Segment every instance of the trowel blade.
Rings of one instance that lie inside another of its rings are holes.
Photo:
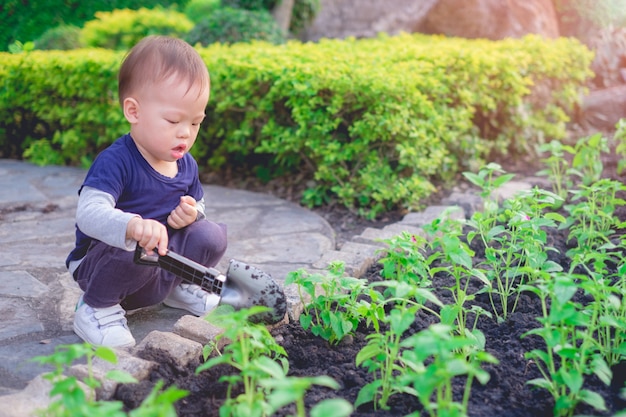
[[[280,287],[270,275],[253,266],[234,260],[230,260],[228,269],[226,275],[226,280],[222,289],[220,304],[225,304],[230,305],[238,309],[261,305],[272,309],[267,312],[255,315],[251,319],[255,322],[261,322],[271,324],[277,323],[284,318],[286,311],[286,301],[284,293]]]

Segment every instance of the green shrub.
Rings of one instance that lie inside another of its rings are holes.
[[[81,26],[87,21],[93,19],[95,12],[126,8],[135,9],[142,7],[150,8],[159,5],[166,7],[177,3],[181,8],[185,6],[187,0],[55,0],[35,1],[13,0],[2,0],[0,7],[0,51],[7,51],[9,45],[18,40],[22,42],[33,41],[37,39],[47,30],[63,24]]]
[[[42,50],[66,50],[77,49],[81,47],[80,35],[81,29],[76,26],[68,25],[61,25],[46,31],[40,38],[35,41],[35,48]]]
[[[210,16],[213,12],[221,7],[221,0],[191,0],[184,9],[184,13],[189,19],[195,23],[197,23],[205,17]]]
[[[119,50],[128,50],[144,37],[150,35],[166,35],[181,37],[193,28],[193,24],[183,13],[159,8],[151,9],[142,8],[138,10],[123,9],[110,12],[96,12],[96,19],[85,23],[84,27],[81,33],[81,40],[87,46]]]
[[[361,40],[326,40],[316,43],[291,42],[278,46],[265,42],[215,44],[199,50],[211,73],[212,91],[206,117],[193,150],[203,172],[234,166],[238,171],[262,173],[267,179],[277,175],[297,175],[310,185],[304,195],[304,203],[311,205],[334,201],[368,217],[399,207],[419,208],[443,181],[450,180],[463,171],[478,169],[493,152],[525,154],[543,141],[565,137],[565,125],[579,100],[590,73],[591,52],[573,38],[549,40],[534,36],[497,42],[411,35]],[[4,158],[26,153],[34,160],[87,165],[97,152],[129,129],[117,102],[116,76],[122,54],[103,50],[78,50],[13,54],[0,54],[0,132],[0,153]]]
[[[194,45],[198,43],[204,46],[217,42],[226,43],[249,42],[253,40],[262,40],[277,44],[284,43],[285,39],[280,29],[269,12],[265,11],[253,11],[241,9],[223,8],[217,10],[209,16],[202,19],[186,36],[186,40],[190,43]]]

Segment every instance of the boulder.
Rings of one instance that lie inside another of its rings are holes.
[[[302,33],[303,41],[314,41],[324,38],[345,38],[351,36],[362,38],[372,37],[381,32],[396,34],[401,32],[439,34],[470,38],[502,39],[508,37],[519,37],[532,33],[551,38],[559,36],[558,19],[551,0],[357,0],[320,0],[320,9],[314,20]]]

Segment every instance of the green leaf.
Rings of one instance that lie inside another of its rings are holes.
[[[579,396],[582,401],[600,411],[604,411],[607,409],[604,398],[597,393],[586,389],[580,390]]]
[[[311,417],[326,417],[330,416],[337,417],[347,417],[351,415],[353,411],[353,406],[349,402],[344,399],[340,398],[335,398],[331,399],[324,400],[317,404],[311,409],[310,414]]]
[[[370,402],[374,401],[377,393],[382,385],[382,380],[375,380],[367,384],[360,389],[354,404],[354,407],[357,408],[361,405]]]

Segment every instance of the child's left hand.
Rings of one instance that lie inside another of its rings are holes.
[[[196,207],[196,202],[194,198],[190,196],[182,196],[179,205],[173,210],[171,212],[167,219],[168,225],[175,229],[180,229],[187,226],[195,221],[196,221],[198,213]]]

